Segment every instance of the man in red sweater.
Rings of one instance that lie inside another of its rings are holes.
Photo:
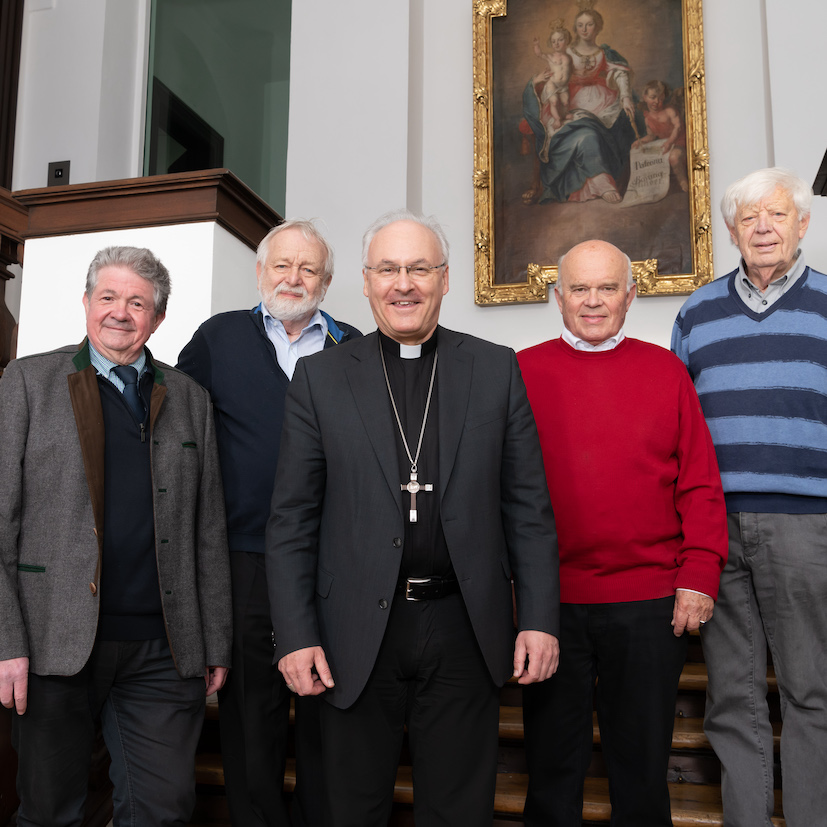
[[[560,668],[552,679],[524,691],[525,740],[530,780],[524,816],[526,826],[579,827],[582,821],[583,783],[592,755],[592,708],[596,706],[612,804],[612,824],[618,827],[664,827],[672,824],[666,775],[679,677],[687,654],[687,632],[710,620],[727,551],[726,513],[716,457],[694,387],[684,366],[669,350],[624,336],[623,323],[636,292],[629,258],[611,244],[587,240],[560,259],[555,295],[565,323],[562,337],[520,352],[518,357],[539,433],[559,538],[561,601]]]

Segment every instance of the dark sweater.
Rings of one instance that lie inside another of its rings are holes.
[[[103,412],[105,437],[104,460],[104,533],[100,593],[100,615],[97,638],[107,640],[145,640],[165,637],[155,547],[150,451],[151,439],[144,438],[140,424],[136,421],[123,396],[108,380],[99,376],[98,381]],[[153,375],[148,371],[144,375],[141,387],[147,410]]]
[[[259,307],[249,311],[234,311],[216,315],[202,324],[180,354],[177,367],[190,375],[209,391],[213,401],[226,507],[230,550],[263,553],[265,528],[269,514],[284,414],[284,402],[289,380],[278,364],[275,348],[267,336]],[[326,313],[329,329],[324,348],[361,336],[360,332],[347,324],[335,322]]]

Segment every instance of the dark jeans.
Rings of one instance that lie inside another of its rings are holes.
[[[221,742],[226,794],[232,823],[238,827],[287,827],[291,824],[282,796],[288,737],[288,722],[291,694],[273,661],[272,625],[263,553],[232,552],[230,556],[233,592],[233,666],[223,689],[219,691]],[[294,733],[297,779],[291,811],[293,827],[321,827],[323,781],[318,698],[296,698],[296,720]]]
[[[664,599],[608,604],[561,604],[560,668],[549,681],[523,688],[525,743],[529,774],[529,786],[524,815],[525,827],[581,827],[584,780],[592,756],[593,738],[592,711],[596,703],[603,755],[608,773],[613,827],[662,827],[672,825],[666,776],[673,729],[678,682],[687,652],[688,636],[674,637],[671,625],[674,597]]]
[[[19,757],[17,788],[21,802],[17,817],[20,827],[73,827],[81,824],[86,798],[95,720],[100,714],[104,738],[111,757],[110,776],[114,785],[114,822],[117,827],[146,827],[150,825],[185,825],[195,804],[195,752],[204,717],[205,683],[203,678],[182,679],[176,672],[166,639],[143,641],[98,641],[86,666],[77,675],[66,677],[29,675],[28,709],[23,716],[13,716],[13,741]]]
[[[413,769],[414,816],[417,827],[490,827],[493,815],[498,739],[498,692],[482,657],[461,596],[455,595],[436,600],[412,603],[397,595],[392,606],[388,626],[368,685],[353,706],[343,711],[324,703],[322,710],[323,747],[327,785],[327,827],[386,827],[389,818],[404,728],[407,724]]]

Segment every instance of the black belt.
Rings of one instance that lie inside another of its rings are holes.
[[[423,601],[437,599],[453,594],[459,593],[460,589],[457,579],[445,579],[437,576],[401,579],[397,584],[396,595],[403,595],[407,601]]]

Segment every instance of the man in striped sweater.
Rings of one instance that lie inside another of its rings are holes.
[[[693,377],[716,449],[727,503],[730,548],[714,618],[701,632],[709,674],[705,730],[723,766],[722,783],[725,823],[730,827],[769,827],[773,810],[773,735],[767,707],[766,652],[769,645],[779,686],[783,724],[781,743],[784,813],[788,827],[811,827],[827,817],[827,647],[827,276],[807,267],[798,245],[808,228],[812,190],[805,182],[786,170],[775,168],[754,172],[729,187],[722,202],[723,217],[742,257],[737,270],[697,290],[683,307],[675,323],[672,346]]]

